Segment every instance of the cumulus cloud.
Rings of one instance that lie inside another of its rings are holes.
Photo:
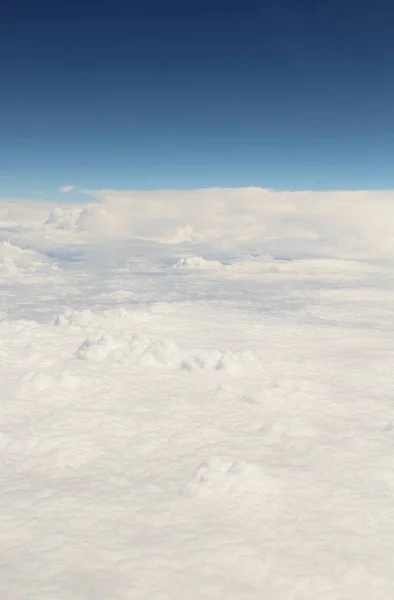
[[[75,190],[76,188],[76,186],[74,185],[65,185],[67,186],[62,186],[58,188],[58,190],[59,192],[64,194],[69,193]]]
[[[279,191],[257,187],[241,188],[219,188],[188,190],[129,191],[125,190],[92,190],[85,192],[100,201],[99,209],[95,214],[96,224],[109,233],[121,236],[125,234],[178,244],[180,231],[188,231],[188,241],[209,243],[224,249],[228,248],[262,246],[270,253],[277,254],[335,256],[358,258],[371,256],[394,255],[394,190],[367,191]]]
[[[294,258],[303,256],[347,258],[353,259],[394,258],[394,191],[278,191],[255,187],[243,188],[221,188],[186,190],[133,191],[121,190],[83,190],[92,201],[82,204],[47,203],[40,206],[36,203],[0,203],[0,222],[26,224],[27,215],[47,228],[74,231],[84,235],[96,236],[97,240],[140,238],[160,243],[189,245],[191,256],[205,256],[204,248],[213,248],[219,257],[243,251],[253,255],[268,255]]]

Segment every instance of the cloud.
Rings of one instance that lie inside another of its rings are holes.
[[[199,256],[203,256],[201,248],[211,248],[219,255],[245,253],[251,256],[267,254],[282,257],[317,257],[351,259],[394,259],[394,190],[367,191],[279,191],[255,187],[243,188],[214,188],[210,189],[139,191],[135,190],[85,190],[81,192],[91,199],[85,203],[20,203],[0,202],[0,224],[28,226],[25,219],[50,229],[61,229],[96,238],[98,242],[113,239],[131,239],[150,240],[162,244],[189,244]]]
[[[126,190],[90,190],[85,192],[101,202],[91,214],[92,224],[103,235],[118,236],[132,236],[169,243],[177,243],[187,229],[189,242],[206,243],[222,250],[241,248],[262,248],[275,255],[318,256],[349,258],[394,257],[394,190],[364,191],[280,191],[255,187],[242,188],[220,188],[185,190],[130,191]]]
[[[58,191],[63,194],[69,193],[75,190],[76,188],[76,186],[74,185],[65,185],[67,186],[62,186],[58,188]]]

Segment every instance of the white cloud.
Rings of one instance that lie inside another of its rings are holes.
[[[359,259],[394,259],[394,191],[279,191],[254,187],[244,188],[220,188],[189,190],[130,191],[124,190],[82,190],[92,200],[83,204],[45,203],[0,203],[0,223],[25,225],[28,214],[30,222],[47,223],[46,227],[74,230],[100,240],[137,238],[165,243],[182,243],[208,246],[225,254],[241,251],[287,257],[308,256]]]
[[[66,194],[64,193],[69,193],[75,190],[76,188],[76,186],[74,185],[65,185],[67,186],[62,186],[58,188],[58,191],[61,193]]]
[[[121,190],[90,190],[85,192],[102,202],[96,208],[93,225],[102,235],[135,236],[165,242],[175,242],[180,231],[188,230],[190,241],[208,243],[220,248],[255,247],[264,247],[276,254],[331,256],[347,258],[394,256],[394,190],[369,191],[280,191],[255,187],[243,188],[221,188],[186,190],[133,191]]]

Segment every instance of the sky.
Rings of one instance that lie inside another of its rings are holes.
[[[126,0],[15,0],[0,4],[0,196],[36,197],[77,196],[82,189],[142,189],[255,186],[280,189],[394,189],[394,4],[390,1],[320,0],[146,0],[142,2]]]

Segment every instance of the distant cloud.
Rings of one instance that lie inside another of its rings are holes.
[[[67,186],[62,186],[58,188],[58,190],[59,192],[64,194],[69,193],[75,190],[76,188],[76,186],[74,185],[65,185]]]
[[[131,190],[85,190],[75,186],[78,194],[75,202],[73,193],[66,203],[61,198],[56,202],[7,199],[0,197],[0,227],[42,227],[80,231],[96,237],[97,241],[113,239],[128,239],[151,240],[160,244],[197,244],[201,247],[210,247],[216,256],[248,256],[259,270],[259,257],[269,255],[280,258],[298,258],[319,257],[324,259],[394,261],[394,190],[346,191],[278,191],[256,187],[145,191]],[[85,194],[87,202],[81,202],[81,194]],[[190,249],[184,247],[186,259]]]
[[[345,259],[394,258],[394,190],[365,191],[279,191],[255,187],[230,189],[222,188],[187,190],[128,191],[124,190],[90,190],[85,192],[100,201],[84,215],[83,226],[102,235],[151,239],[164,243],[176,243],[187,240],[209,244],[223,252],[242,245],[251,249],[262,248],[265,253],[281,257],[320,256]]]

